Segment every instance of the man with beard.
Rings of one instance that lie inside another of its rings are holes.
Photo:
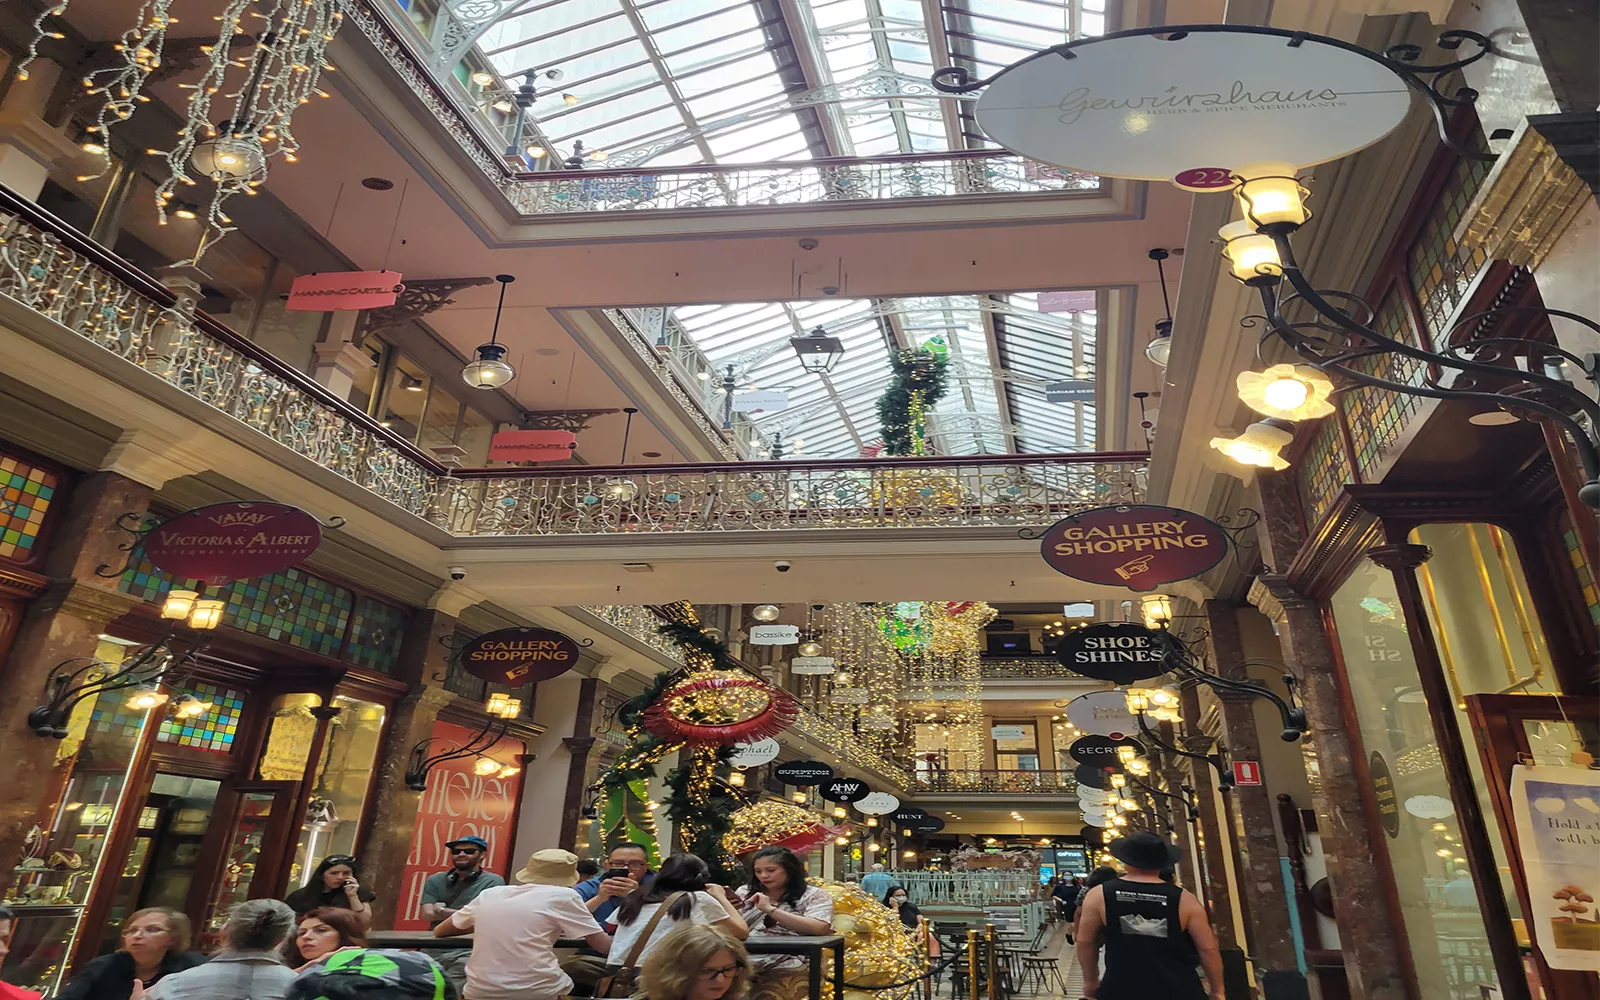
[[[446,843],[445,847],[450,853],[452,867],[449,871],[432,874],[424,882],[421,898],[421,915],[432,926],[436,926],[464,907],[486,889],[506,885],[505,880],[495,873],[484,871],[482,866],[487,859],[488,843],[483,837],[467,836]],[[471,953],[469,948],[437,952],[436,959],[447,977],[459,992],[464,986],[466,961]]]

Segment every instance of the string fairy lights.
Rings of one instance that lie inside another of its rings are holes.
[[[168,28],[179,21],[169,13],[174,0],[146,0],[140,6],[133,26],[123,32],[113,49],[121,58],[120,62],[110,67],[90,71],[81,79],[87,96],[104,96],[93,123],[84,130],[93,143],[83,147],[99,158],[99,170],[78,177],[79,182],[96,179],[110,170],[112,164],[109,141],[110,129],[112,125],[130,118],[139,105],[151,101],[142,91],[150,76],[161,64]]]

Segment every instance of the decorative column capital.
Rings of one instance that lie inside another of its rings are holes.
[[[1600,116],[1588,111],[1580,113],[1530,116],[1522,121],[1508,147],[1489,171],[1467,210],[1465,241],[1483,246],[1489,256],[1536,271],[1583,207],[1594,202],[1593,148],[1600,132]],[[1584,177],[1574,165],[1580,165],[1590,176]]]
[[[1410,543],[1395,543],[1370,549],[1365,555],[1379,566],[1392,571],[1413,569],[1427,561],[1432,555],[1431,549],[1425,545]]]
[[[140,598],[74,579],[53,582],[33,606],[33,613],[57,612],[82,620],[101,630],[115,619],[127,614],[143,603]]]
[[[412,689],[405,699],[413,705],[415,710],[421,713],[435,715],[453,702],[458,696],[453,692],[439,686],[424,684]]]
[[[1180,738],[1179,746],[1188,753],[1210,754],[1218,741],[1213,737],[1203,733],[1186,735]]]
[[[325,720],[333,720],[344,710],[340,707],[330,705],[313,707],[309,709],[310,714],[316,719],[320,721]]]
[[[573,756],[585,755],[590,751],[596,741],[593,737],[583,737],[575,736],[562,738],[562,744]]]

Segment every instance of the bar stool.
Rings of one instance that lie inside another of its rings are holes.
[[[1067,987],[1059,966],[1059,959],[1039,956],[1023,956],[1023,970],[1020,985],[1022,991],[1027,992],[1032,983],[1036,982],[1038,987],[1037,992],[1041,994],[1055,993],[1065,997],[1067,993]]]

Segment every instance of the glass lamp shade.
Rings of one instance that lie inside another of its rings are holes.
[[[500,764],[491,758],[485,757],[481,757],[475,762],[474,767],[475,773],[481,776],[485,776],[493,774],[500,769]]]
[[[1238,220],[1219,229],[1218,235],[1224,242],[1223,255],[1229,262],[1233,277],[1242,282],[1265,278],[1276,279],[1282,276],[1283,267],[1273,237],[1256,233],[1248,220]]]
[[[1212,438],[1209,446],[1242,465],[1279,471],[1289,468],[1289,462],[1280,456],[1282,449],[1293,441],[1292,425],[1285,421],[1270,417],[1250,425],[1245,431],[1235,438]]]
[[[1144,622],[1147,628],[1155,628],[1158,622],[1170,622],[1173,616],[1173,612],[1170,598],[1164,595],[1149,595],[1141,598],[1141,611]]]
[[[503,714],[510,699],[508,695],[502,692],[492,692],[485,703],[485,711],[490,714],[499,716]]]
[[[1251,409],[1265,416],[1295,421],[1325,417],[1333,413],[1336,407],[1328,401],[1335,385],[1321,371],[1308,365],[1285,364],[1275,364],[1262,372],[1241,372],[1237,379],[1239,398]]]
[[[168,592],[162,606],[161,618],[180,621],[188,618],[194,607],[195,603],[199,598],[199,593],[191,590],[173,589]]]
[[[1164,369],[1168,366],[1171,348],[1171,324],[1164,320],[1157,323],[1157,336],[1149,342],[1145,349],[1146,356],[1149,361],[1159,367]]]
[[[165,703],[169,696],[157,688],[147,685],[142,685],[133,689],[125,703],[127,707],[136,711],[145,711],[159,706]]]
[[[780,611],[776,605],[764,604],[755,607],[751,613],[753,618],[758,621],[767,622],[775,621],[779,617]]]
[[[1127,710],[1131,714],[1139,714],[1145,712],[1149,707],[1148,689],[1133,687],[1125,690],[1125,701]]]
[[[259,139],[249,134],[236,134],[229,132],[229,123],[223,123],[216,138],[198,144],[190,155],[191,164],[199,171],[214,180],[246,178],[254,176],[265,170],[266,153]]]
[[[467,385],[481,389],[493,389],[506,385],[516,377],[515,369],[503,359],[508,350],[503,345],[491,344],[482,345],[476,349],[476,359],[464,366],[461,373],[463,380]]]
[[[840,338],[826,335],[822,329],[818,328],[805,337],[792,338],[789,342],[799,357],[803,370],[816,374],[823,374],[831,371],[845,352]]]
[[[745,778],[742,772],[735,770],[728,775],[727,782],[731,787],[743,787],[745,784]]]
[[[1240,169],[1237,175],[1239,182],[1234,192],[1242,212],[1254,229],[1274,223],[1288,223],[1298,227],[1310,217],[1304,205],[1305,189],[1295,180],[1295,167],[1288,162],[1268,161],[1249,165]]]
[[[218,628],[227,604],[223,601],[218,599],[202,599],[196,601],[188,619],[189,627],[198,630],[208,630]]]
[[[809,640],[799,644],[797,651],[800,656],[805,657],[813,657],[820,656],[822,652],[822,646],[814,641]]]

